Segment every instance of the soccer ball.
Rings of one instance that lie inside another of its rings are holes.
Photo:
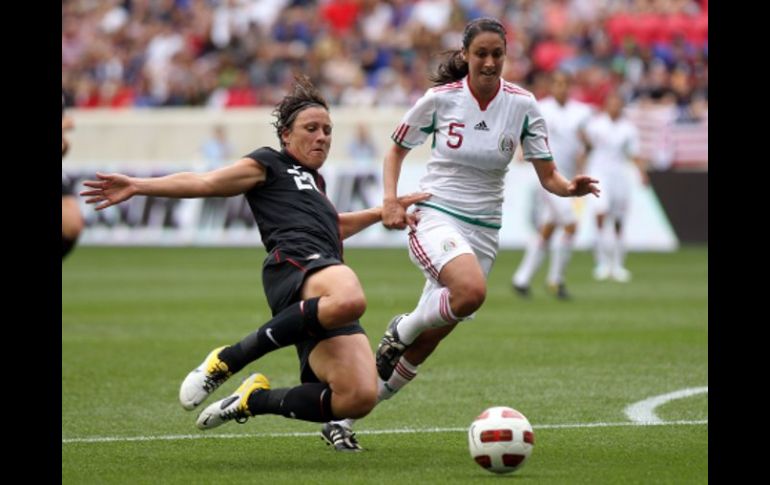
[[[470,455],[480,466],[489,471],[500,474],[509,473],[521,468],[530,456],[534,445],[534,432],[527,418],[521,413],[510,407],[499,406],[486,409],[471,424],[468,433]]]

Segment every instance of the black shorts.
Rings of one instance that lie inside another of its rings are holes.
[[[340,259],[332,257],[320,257],[309,261],[290,255],[283,254],[277,249],[268,254],[263,264],[263,286],[273,317],[292,304],[301,300],[301,290],[306,278],[316,271],[332,265],[343,264]],[[300,379],[303,383],[320,381],[309,365],[309,355],[318,342],[336,336],[360,333],[366,334],[363,328],[357,320],[349,326],[328,330],[321,334],[295,344],[300,364]]]
[[[62,197],[67,196],[74,195],[74,184],[75,182],[71,180],[68,176],[62,173]]]

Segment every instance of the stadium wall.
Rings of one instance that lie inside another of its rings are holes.
[[[688,172],[652,172],[650,176],[651,184],[658,195],[667,217],[670,221],[677,237],[682,243],[708,243],[708,172],[700,171]]]
[[[75,121],[75,129],[70,133],[71,149],[64,164],[73,168],[116,162],[140,169],[172,164],[193,167],[203,162],[202,143],[211,136],[214,125],[223,126],[238,156],[262,146],[277,146],[278,138],[271,123],[274,119],[269,108],[240,108],[224,110],[212,110],[197,108],[165,108],[158,110],[72,109],[67,112]],[[348,146],[354,139],[359,123],[366,126],[379,153],[383,154],[390,141],[389,137],[403,116],[404,108],[357,109],[342,107],[333,107],[334,138],[327,163],[334,164],[348,158]],[[416,148],[406,163],[426,158],[429,154],[429,145]]]

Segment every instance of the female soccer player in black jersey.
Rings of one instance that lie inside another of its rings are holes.
[[[206,407],[198,417],[197,426],[202,429],[213,428],[233,419],[241,422],[252,415],[273,414],[315,422],[364,417],[375,406],[377,397],[376,370],[373,354],[359,320],[366,308],[366,300],[356,273],[342,262],[342,240],[381,220],[381,208],[339,214],[325,195],[325,181],[318,171],[327,158],[332,138],[332,126],[327,103],[306,78],[297,78],[292,92],[283,99],[273,112],[281,149],[259,148],[228,166],[204,173],[182,172],[156,178],[134,178],[119,174],[97,174],[98,180],[83,182],[90,189],[80,192],[98,211],[139,195],[181,198],[246,195],[268,254],[263,265],[263,285],[274,318],[239,342],[212,350],[200,365],[188,374],[180,388],[180,403],[189,411],[199,405],[230,376],[270,351],[295,344],[300,362],[301,384],[292,388],[272,389],[265,375],[255,373],[248,376],[233,394]],[[355,438],[340,429],[331,429],[324,436],[339,449],[350,449]],[[399,199],[404,207],[428,198],[428,194],[410,194]]]

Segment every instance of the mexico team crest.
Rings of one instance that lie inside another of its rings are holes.
[[[504,153],[513,153],[515,146],[514,138],[511,135],[503,133],[500,137],[498,144],[499,150]]]
[[[448,238],[442,242],[442,248],[445,253],[449,252],[456,248],[457,244],[455,240],[451,238]]]

